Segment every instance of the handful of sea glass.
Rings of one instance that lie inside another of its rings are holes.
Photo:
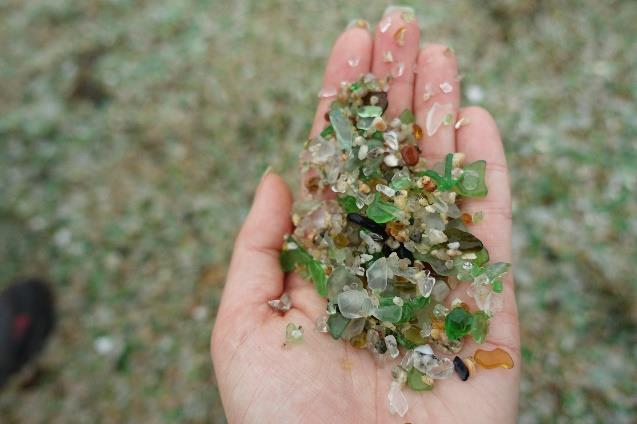
[[[295,231],[286,238],[280,259],[284,271],[298,270],[313,282],[318,293],[327,299],[326,313],[317,318],[317,329],[360,349],[367,349],[381,361],[403,357],[392,369],[392,383],[388,394],[390,410],[403,416],[408,408],[402,389],[405,385],[416,391],[431,390],[436,380],[451,378],[455,372],[463,381],[476,371],[476,365],[488,368],[513,366],[511,358],[502,348],[489,351],[479,349],[469,357],[457,356],[468,336],[478,344],[485,342],[491,317],[502,307],[502,276],[509,270],[509,263],[489,263],[489,254],[481,241],[469,232],[471,225],[483,219],[481,213],[464,214],[459,207],[462,197],[486,197],[485,160],[465,164],[463,153],[449,153],[443,162],[429,167],[420,154],[418,145],[424,130],[416,124],[413,113],[407,109],[398,117],[387,120],[383,116],[387,103],[388,82],[367,74],[356,82],[342,85],[326,117],[329,121],[321,133],[306,143],[301,159],[307,196],[295,204],[293,219]],[[443,125],[463,125],[450,113],[427,121],[427,134],[432,135]],[[467,287],[467,294],[475,300],[476,311],[450,293],[459,287]],[[445,110],[444,106],[434,105],[433,111]]]

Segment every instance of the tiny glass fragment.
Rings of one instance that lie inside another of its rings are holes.
[[[268,304],[274,311],[284,313],[290,310],[292,306],[291,300],[288,294],[284,293],[280,299],[272,300],[268,300]]]
[[[405,38],[406,28],[404,27],[400,27],[394,34],[393,36],[394,40],[398,46],[404,46],[405,42]]]
[[[285,335],[285,339],[287,344],[294,344],[299,343],[303,341],[303,328],[293,323],[288,323],[286,327]]]
[[[391,15],[390,17],[389,15],[384,18],[381,21],[379,25],[379,29],[381,33],[385,33],[389,28],[391,26],[392,22]]]
[[[446,94],[450,93],[453,91],[453,87],[450,83],[445,81],[446,82],[441,83],[440,86],[441,91]]]

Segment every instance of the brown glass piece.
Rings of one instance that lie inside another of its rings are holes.
[[[474,353],[473,358],[477,364],[486,369],[491,369],[501,367],[501,368],[510,369],[514,366],[513,360],[509,353],[500,348],[495,349],[490,351],[479,349]]]
[[[417,164],[419,160],[419,152],[417,146],[413,145],[405,145],[401,150],[401,154],[405,164],[409,166],[413,166]]]

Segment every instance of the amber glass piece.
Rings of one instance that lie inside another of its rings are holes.
[[[349,240],[345,234],[341,233],[340,233],[334,238],[334,242],[337,247],[341,248],[345,247],[349,245]]]
[[[489,369],[497,368],[499,367],[507,369],[511,369],[514,365],[513,360],[507,352],[500,348],[495,349],[490,351],[479,349],[474,353],[473,358],[477,364],[484,368]]]
[[[432,320],[432,328],[435,328],[440,330],[444,329],[444,325],[445,325],[444,319],[442,320],[438,320],[434,318]]]
[[[316,176],[313,176],[305,181],[305,186],[310,193],[314,193],[318,190],[319,186],[320,178]]]
[[[400,232],[404,229],[404,225],[398,221],[394,221],[387,224],[386,225],[386,232],[388,232],[392,237],[396,238],[398,237]]]
[[[370,178],[372,179],[368,180],[367,184],[371,189],[372,192],[376,192],[376,185],[381,184],[385,184],[385,181],[381,179],[377,178]]]
[[[366,346],[367,342],[366,338],[367,332],[364,331],[359,334],[355,336],[350,339],[350,344],[354,347],[358,349],[364,349]]]
[[[467,213],[462,213],[461,217],[462,221],[466,224],[471,224],[473,221],[472,215],[471,215]]]
[[[419,328],[412,326],[403,332],[403,335],[410,341],[418,345],[421,345],[426,343],[426,339],[421,336]]]
[[[413,133],[416,140],[421,140],[423,136],[423,132],[422,128],[418,125],[414,123],[413,126]]]
[[[405,42],[405,37],[406,29],[405,27],[401,27],[394,33],[393,37],[397,45],[402,46],[404,46]]]
[[[431,179],[428,177],[424,177],[422,178],[427,178],[423,184],[423,187],[425,191],[429,192],[433,192],[436,190],[437,186],[435,182]]]

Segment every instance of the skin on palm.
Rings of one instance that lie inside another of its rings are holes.
[[[292,197],[281,177],[271,173],[263,177],[257,191],[252,209],[237,239],[225,289],[213,333],[211,348],[215,371],[225,411],[230,422],[403,422],[512,422],[516,419],[520,368],[518,322],[511,276],[505,278],[505,309],[492,319],[486,343],[482,348],[502,347],[511,354],[516,365],[512,370],[481,370],[464,383],[455,377],[437,383],[431,392],[420,393],[404,390],[410,405],[405,419],[389,416],[387,394],[391,380],[391,362],[379,364],[367,350],[359,350],[314,330],[315,320],[325,309],[325,300],[316,294],[312,285],[293,274],[286,277],[279,268],[278,258],[283,235],[291,231],[290,214]],[[392,23],[384,33],[378,25],[373,39],[366,29],[358,27],[347,29],[336,42],[327,65],[323,87],[330,89],[370,71],[380,76],[388,74],[398,61],[408,70],[416,68],[418,73],[405,72],[393,80],[388,96],[390,103],[387,113],[390,117],[412,107],[419,123],[424,129],[426,116],[434,101],[459,105],[460,93],[455,55],[444,46],[431,45],[419,50],[420,35],[417,20],[405,21],[399,9],[388,14]],[[471,230],[488,247],[492,261],[511,261],[511,209],[506,163],[497,127],[492,117],[483,109],[472,107],[457,112],[471,123],[456,130],[450,127],[422,140],[421,149],[428,160],[435,162],[452,150],[464,152],[468,161],[483,159],[487,161],[488,196],[483,199],[468,199],[462,206],[466,212],[484,211],[485,219]],[[304,343],[297,346],[283,346],[285,325],[291,321],[305,329]],[[283,317],[267,307],[267,300],[278,298],[285,290],[295,306]],[[311,136],[321,131],[325,124],[324,115],[332,99],[320,99]],[[475,308],[473,301],[465,294],[466,286],[461,285],[448,298],[458,297]],[[405,26],[404,46],[397,46],[393,34]],[[461,353],[465,357],[477,348],[468,342]],[[394,63],[385,62],[382,55],[391,49]],[[446,81],[453,89],[445,94],[438,87]],[[347,60],[353,57],[359,58],[357,65],[352,67]],[[422,94],[430,90],[437,94],[428,99]]]

